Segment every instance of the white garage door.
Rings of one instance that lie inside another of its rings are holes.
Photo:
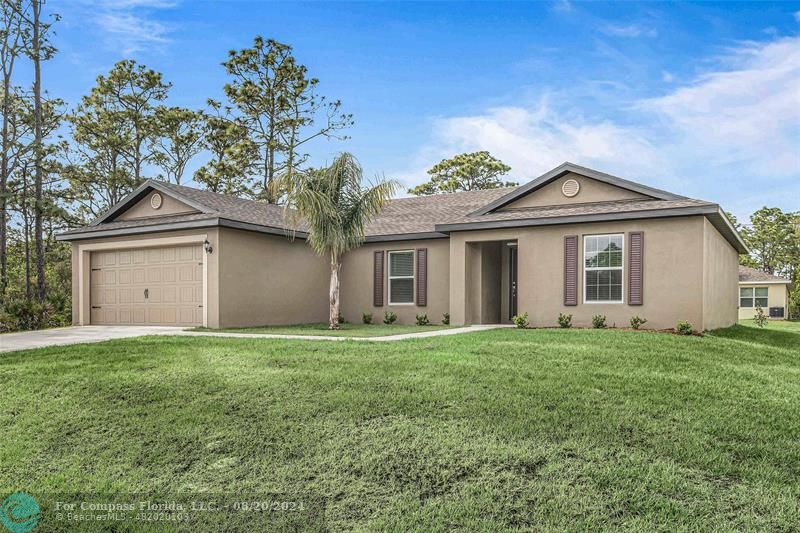
[[[200,244],[152,248],[99,251],[91,253],[91,324],[117,325],[203,325],[203,252]]]

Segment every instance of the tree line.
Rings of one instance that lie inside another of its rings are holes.
[[[71,261],[69,245],[54,240],[58,232],[93,220],[149,178],[181,184],[191,180],[207,190],[278,204],[292,198],[289,183],[332,172],[309,168],[311,144],[315,139],[347,139],[346,131],[353,123],[352,115],[345,112],[341,101],[320,95],[319,82],[295,57],[291,45],[256,36],[250,47],[229,51],[221,65],[228,77],[220,99],[209,98],[201,108],[191,109],[168,104],[172,85],[162,74],[130,58],[117,63],[73,106],[44,89],[48,81],[45,66],[58,52],[52,40],[59,15],[42,15],[44,0],[0,0],[0,73],[3,82],[0,97],[2,155],[0,159],[0,330],[27,329],[67,324],[70,320]],[[765,208],[755,213],[750,224],[739,228],[754,253],[742,260],[766,271],[786,275],[796,282],[800,263],[798,213],[782,213],[778,208]],[[407,191],[411,194],[425,195],[517,185],[504,179],[512,168],[486,151],[455,155],[436,164],[428,171],[429,181]],[[205,162],[189,177],[190,161],[202,155]],[[794,289],[794,308],[800,307],[800,290]],[[31,81],[19,74],[23,67],[33,72]]]
[[[4,322],[16,321],[16,327],[33,328],[69,322],[71,265],[69,246],[54,240],[57,232],[89,222],[149,178],[180,184],[191,179],[209,191],[246,197],[270,203],[283,203],[287,194],[276,185],[308,167],[310,142],[318,138],[346,139],[345,130],[353,124],[352,115],[343,111],[341,102],[319,94],[318,82],[296,58],[290,45],[256,36],[251,47],[230,51],[221,64],[228,76],[221,100],[209,98],[200,110],[168,105],[172,85],[162,74],[132,59],[118,61],[108,73],[98,77],[90,92],[72,107],[43,88],[43,66],[58,53],[51,39],[58,15],[42,16],[43,0],[0,0],[0,67],[2,71],[2,158],[0,162],[0,313]],[[207,159],[190,177],[186,175],[191,161],[202,153]],[[32,65],[33,82],[21,82],[20,69]]]

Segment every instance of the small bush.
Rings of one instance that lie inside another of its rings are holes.
[[[337,316],[337,321],[339,324],[343,324],[347,323],[341,312],[339,312]]]
[[[373,322],[373,314],[371,313],[362,313],[362,322],[365,324],[372,324]]]
[[[693,325],[690,322],[681,320],[677,323],[676,332],[682,335],[691,335],[694,331]]]
[[[7,332],[31,330],[67,326],[71,320],[71,312],[66,308],[68,300],[58,298],[54,301],[48,300],[44,302],[21,300],[11,300],[6,302],[0,312],[0,332]]]
[[[444,312],[446,313],[443,313],[442,322],[443,325],[449,325],[450,323],[450,315],[448,312]]]
[[[593,328],[598,329],[603,329],[607,328],[606,321],[606,315],[594,315],[592,319],[592,324]]]
[[[524,313],[513,316],[512,319],[513,323],[515,324],[517,328],[524,329],[529,327],[529,322],[528,313],[524,311]]]
[[[572,322],[573,314],[567,314],[559,313],[558,323],[561,328],[572,328]]]
[[[424,314],[417,314],[416,317],[416,322],[417,326],[426,326],[430,324],[429,320],[426,313],[422,313]]]
[[[768,319],[763,310],[759,305],[756,309],[755,315],[753,319],[756,325],[760,328],[762,328],[766,326]]]
[[[631,318],[630,323],[631,327],[636,330],[640,329],[641,326],[647,323],[647,319],[645,318],[640,318],[639,316],[635,316]]]
[[[396,313],[390,311],[386,311],[384,314],[384,318],[383,320],[384,324],[389,325],[393,324],[397,321],[397,317]]]

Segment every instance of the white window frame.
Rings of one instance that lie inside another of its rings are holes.
[[[416,252],[411,248],[410,250],[396,250],[388,251],[387,256],[388,295],[389,305],[392,306],[412,306],[416,305]],[[392,276],[391,267],[391,255],[396,254],[405,254],[410,252],[412,255],[412,276]],[[391,284],[394,279],[412,279],[412,302],[393,302]]]
[[[748,309],[754,309],[758,307],[757,299],[766,300],[766,305],[760,306],[765,309],[769,307],[769,287],[765,286],[748,286],[739,288],[739,308]],[[752,306],[742,306],[741,302],[743,298],[752,300]],[[756,290],[767,290],[767,296],[756,296]],[[742,296],[742,290],[750,291],[750,296]]]
[[[592,305],[599,304],[624,304],[625,298],[625,261],[626,257],[625,244],[625,233],[612,233],[610,234],[599,234],[583,235],[583,253],[581,258],[583,270],[583,298],[584,304],[588,304]],[[589,238],[616,237],[618,236],[622,238],[622,258],[620,267],[586,267],[586,250],[588,239]],[[587,277],[586,275],[587,271],[597,271],[601,270],[621,270],[621,300],[589,301],[587,298]]]
[[[745,309],[755,309],[755,287],[739,287],[739,307]],[[752,305],[748,306],[742,306],[742,299],[748,299],[752,301]],[[750,296],[742,296],[742,292],[749,290],[750,292]]]

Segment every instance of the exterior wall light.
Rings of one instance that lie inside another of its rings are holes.
[[[210,242],[206,239],[205,238],[203,245],[204,250],[207,254],[211,254],[213,252],[213,248]]]

